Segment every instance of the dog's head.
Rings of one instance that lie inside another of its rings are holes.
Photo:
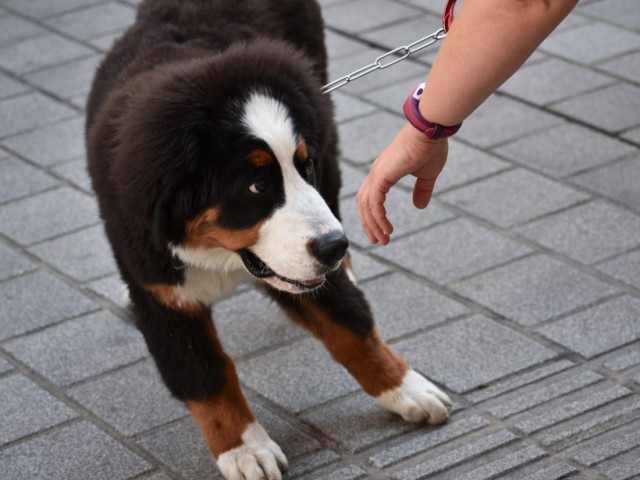
[[[138,208],[158,249],[167,249],[188,265],[210,268],[222,250],[235,253],[232,258],[242,262],[249,272],[276,288],[295,293],[303,292],[321,286],[326,274],[339,266],[348,246],[342,227],[316,188],[319,176],[328,174],[322,171],[322,159],[334,141],[329,100],[322,97],[310,64],[299,53],[280,44],[240,45],[215,58],[182,63],[144,76],[127,100],[128,107],[120,122],[114,174],[124,208]]]

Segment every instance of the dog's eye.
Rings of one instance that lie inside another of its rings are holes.
[[[269,182],[265,177],[260,177],[255,180],[249,187],[249,191],[254,194],[260,194],[264,193],[269,190],[270,186]]]
[[[308,158],[306,162],[306,167],[305,171],[307,178],[311,178],[313,177],[315,172],[314,169],[314,163],[312,158]]]

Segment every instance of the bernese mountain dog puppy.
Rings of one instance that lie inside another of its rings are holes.
[[[107,234],[123,279],[128,286],[135,319],[167,387],[176,398],[183,400],[200,428],[226,479],[280,479],[287,462],[284,453],[255,419],[241,391],[233,360],[223,351],[211,317],[211,304],[232,291],[239,283],[253,280],[262,285],[294,321],[307,328],[382,406],[413,422],[441,423],[448,417],[450,398],[393,352],[378,334],[364,296],[352,281],[343,261],[348,245],[339,220],[338,195],[337,139],[330,97],[322,94],[327,60],[320,7],[312,0],[146,0],[140,5],[136,22],[114,46],[97,71],[87,107],[87,141],[89,169]]]

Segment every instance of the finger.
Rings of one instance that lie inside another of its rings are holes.
[[[374,239],[373,244],[380,242],[384,245],[389,242],[389,237],[382,230],[374,218],[369,204],[364,207],[364,216],[365,222]]]
[[[361,225],[371,244],[375,244],[379,242],[369,227],[366,212],[365,213],[367,202],[362,198],[366,196],[366,180],[361,187],[356,197],[356,203],[360,220],[361,221]]]
[[[430,202],[435,185],[435,179],[424,179],[418,178],[416,180],[413,192],[413,202],[416,207],[420,209],[425,209]]]
[[[384,205],[387,196],[377,191],[371,194],[369,202],[369,206],[373,219],[380,230],[388,237],[393,231],[393,226],[388,219],[386,209]]]

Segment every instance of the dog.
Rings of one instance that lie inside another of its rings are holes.
[[[108,238],[124,283],[128,285],[133,315],[166,386],[175,397],[183,401],[197,423],[225,479],[280,479],[288,461],[282,451],[255,419],[241,391],[233,360],[224,352],[211,318],[211,305],[248,280],[263,286],[290,318],[310,331],[380,405],[410,421],[438,424],[446,420],[451,403],[447,395],[413,369],[382,340],[375,327],[368,304],[352,278],[346,255],[348,244],[340,222],[338,199],[340,180],[337,159],[337,137],[330,97],[320,93],[326,80],[327,56],[324,43],[324,26],[319,6],[312,0],[145,0],[139,7],[135,23],[113,47],[97,70],[87,105],[86,133],[89,171]]]

